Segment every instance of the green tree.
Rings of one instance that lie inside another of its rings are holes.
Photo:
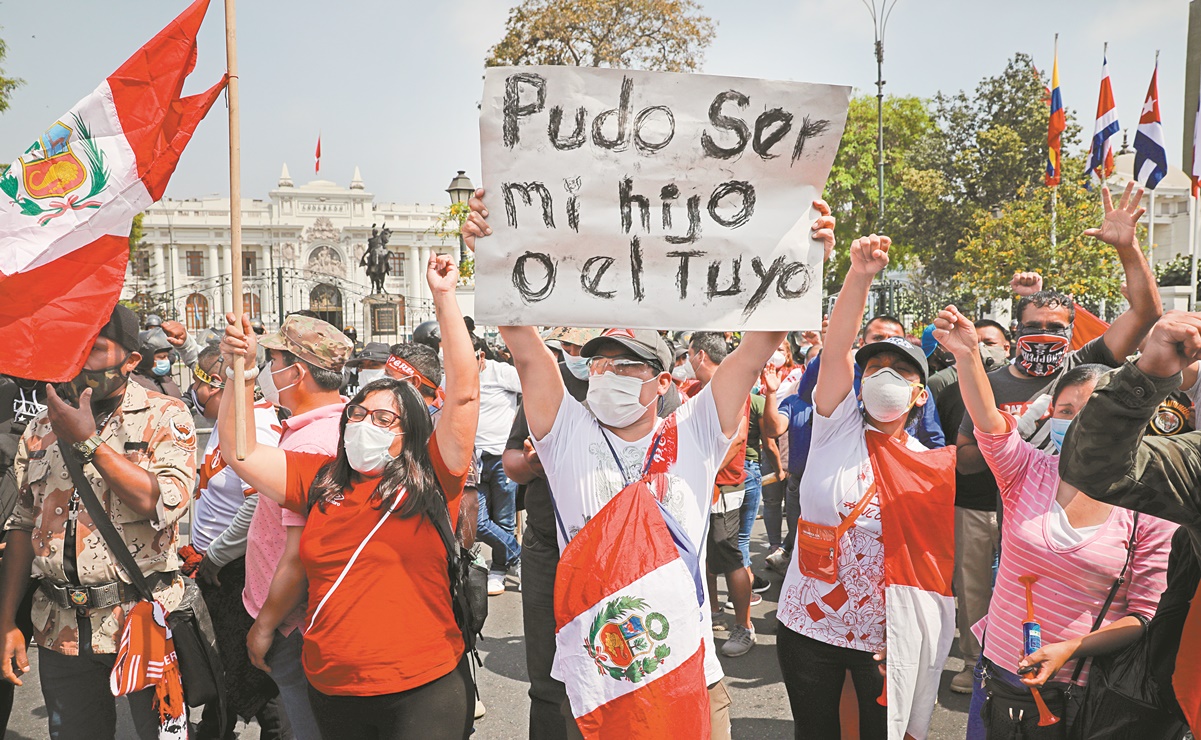
[[[11,94],[25,82],[19,78],[6,76],[4,69],[0,66],[0,114],[9,108]],[[7,48],[4,41],[0,38],[0,64],[5,60],[7,53]]]
[[[139,213],[133,217],[129,239],[129,256],[131,260],[135,253],[143,244],[144,239],[143,224],[144,213]]]
[[[470,213],[468,202],[458,202],[450,205],[441,211],[433,226],[426,231],[442,239],[452,239],[458,243],[461,236],[461,230]],[[469,255],[458,264],[460,278],[465,280],[474,277],[474,258]]]
[[[568,3],[557,0],[524,0],[509,13],[504,36],[490,51],[485,63],[489,66],[512,65],[567,65],[689,72],[700,70],[704,51],[714,37],[715,22],[700,13],[697,0],[574,0]]]

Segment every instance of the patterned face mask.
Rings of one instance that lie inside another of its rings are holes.
[[[1055,373],[1062,365],[1070,344],[1071,328],[1056,331],[1040,329],[1031,330],[1027,333],[1019,334],[1017,341],[1018,355],[1016,364],[1031,376],[1044,377]]]
[[[92,402],[107,398],[124,385],[128,381],[128,376],[120,371],[124,364],[124,360],[114,366],[97,370],[83,369],[73,380],[54,384],[55,391],[63,400],[72,406],[78,408],[80,395],[88,388],[93,388]]]

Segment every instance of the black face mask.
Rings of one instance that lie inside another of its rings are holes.
[[[128,380],[128,375],[120,372],[125,360],[111,367],[97,370],[83,369],[75,378],[70,381],[54,384],[55,391],[63,400],[72,406],[78,408],[80,394],[89,387],[93,389],[92,400],[93,404],[107,398],[125,384]]]

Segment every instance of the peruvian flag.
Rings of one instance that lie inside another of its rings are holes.
[[[696,551],[671,517],[662,510],[645,480],[627,486],[595,515],[565,548],[558,566],[555,589],[556,651],[551,675],[564,683],[576,723],[584,737],[660,738],[667,737],[709,738],[709,704],[704,667],[706,631],[702,613],[703,594]]]
[[[198,0],[75,106],[38,135],[22,156],[0,173],[0,347],[0,374],[57,382],[72,379],[82,367],[100,328],[108,321],[123,284],[129,249],[128,238],[134,216],[160,199],[186,145],[225,85],[225,78],[201,94],[180,98],[184,82],[197,58],[196,37],[209,0]]]
[[[320,166],[321,152],[321,137],[319,133],[315,153],[315,172],[319,173]]]
[[[865,433],[879,498],[884,549],[887,669],[886,681],[888,738],[898,740],[908,736],[921,740],[927,736],[945,662],[950,650],[955,628],[955,604],[951,591],[954,557],[955,446],[920,452],[909,450],[901,441],[870,429]]]

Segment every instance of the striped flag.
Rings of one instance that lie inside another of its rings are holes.
[[[1059,185],[1061,180],[1061,136],[1066,127],[1066,116],[1063,106],[1059,84],[1057,50],[1056,51],[1053,64],[1051,84],[1050,109],[1047,140],[1048,146],[1048,158],[1046,168],[1045,182],[1047,186],[1052,187]]]
[[[1159,107],[1157,82],[1158,62],[1155,68],[1141,113],[1139,123],[1133,144],[1135,151],[1134,178],[1150,190],[1154,190],[1168,172],[1167,156]]]
[[[319,173],[320,166],[321,152],[321,137],[319,133],[315,153],[315,173]]]
[[[556,650],[551,675],[564,683],[576,724],[584,737],[657,738],[710,738],[709,703],[704,667],[706,639],[712,639],[701,614],[703,594],[696,551],[684,551],[676,544],[689,542],[681,530],[672,532],[672,522],[644,480],[626,487],[603,507],[565,547],[557,569],[554,599],[556,619]]]
[[[1090,147],[1088,170],[1096,181],[1104,181],[1113,173],[1114,167],[1112,139],[1120,130],[1107,62],[1107,57],[1103,57],[1103,71],[1098,101],[1095,128]]]
[[[1192,184],[1192,194],[1194,198],[1201,196],[1201,160],[1198,156],[1199,143],[1201,143],[1201,97],[1199,97],[1198,104],[1198,111],[1195,116],[1194,135],[1190,173],[1190,177]]]
[[[110,676],[110,688],[113,696],[121,696],[153,688],[154,694],[152,704],[159,717],[159,740],[187,740],[188,734],[187,714],[180,671],[172,633],[166,622],[167,613],[159,602],[138,601],[127,613],[122,630],[118,651]]]

